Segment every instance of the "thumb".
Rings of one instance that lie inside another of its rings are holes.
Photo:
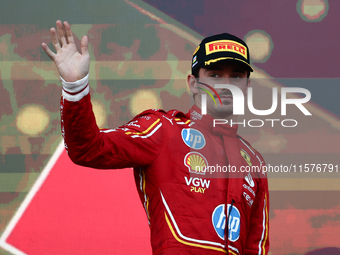
[[[83,36],[81,40],[81,49],[82,55],[89,55],[88,46],[88,38],[87,36]]]

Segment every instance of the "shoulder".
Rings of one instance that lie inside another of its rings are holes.
[[[190,120],[187,116],[187,115],[180,111],[174,110],[167,111],[160,109],[151,109],[144,111],[136,116],[135,116],[133,120],[139,120],[143,119],[148,120],[150,119],[155,120],[157,119],[161,122],[169,123],[171,125],[182,125],[187,124],[191,121]]]
[[[146,110],[140,113],[133,118],[133,120],[135,119],[139,119],[143,117],[141,116],[152,116],[157,117],[161,115],[163,113],[165,113],[165,111],[161,109],[150,109]]]
[[[237,137],[241,142],[242,143],[249,149],[252,153],[261,157],[261,159],[263,159],[262,155],[254,148],[252,146],[248,141],[239,135],[237,135]]]

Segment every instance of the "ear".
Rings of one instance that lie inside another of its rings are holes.
[[[197,86],[196,79],[192,74],[188,74],[187,78],[187,82],[190,90],[193,94],[197,94],[198,92]]]

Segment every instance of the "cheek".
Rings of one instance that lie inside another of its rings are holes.
[[[247,96],[248,88],[248,83],[243,83],[239,84],[233,84],[236,86],[243,92],[244,96]]]
[[[244,96],[246,97],[248,93],[248,86],[246,86],[246,87],[242,89]]]
[[[215,102],[218,104],[219,104],[219,100],[216,98],[215,97],[215,101],[212,99],[210,95],[207,95],[207,105],[211,106],[215,106],[216,105]]]

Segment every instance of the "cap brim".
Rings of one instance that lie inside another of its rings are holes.
[[[251,72],[253,72],[253,70],[252,66],[245,61],[241,59],[232,57],[222,57],[214,59],[204,62],[203,68],[204,66],[206,67],[210,65],[213,65],[219,63],[223,61],[236,61],[240,62],[245,65],[247,69]]]

